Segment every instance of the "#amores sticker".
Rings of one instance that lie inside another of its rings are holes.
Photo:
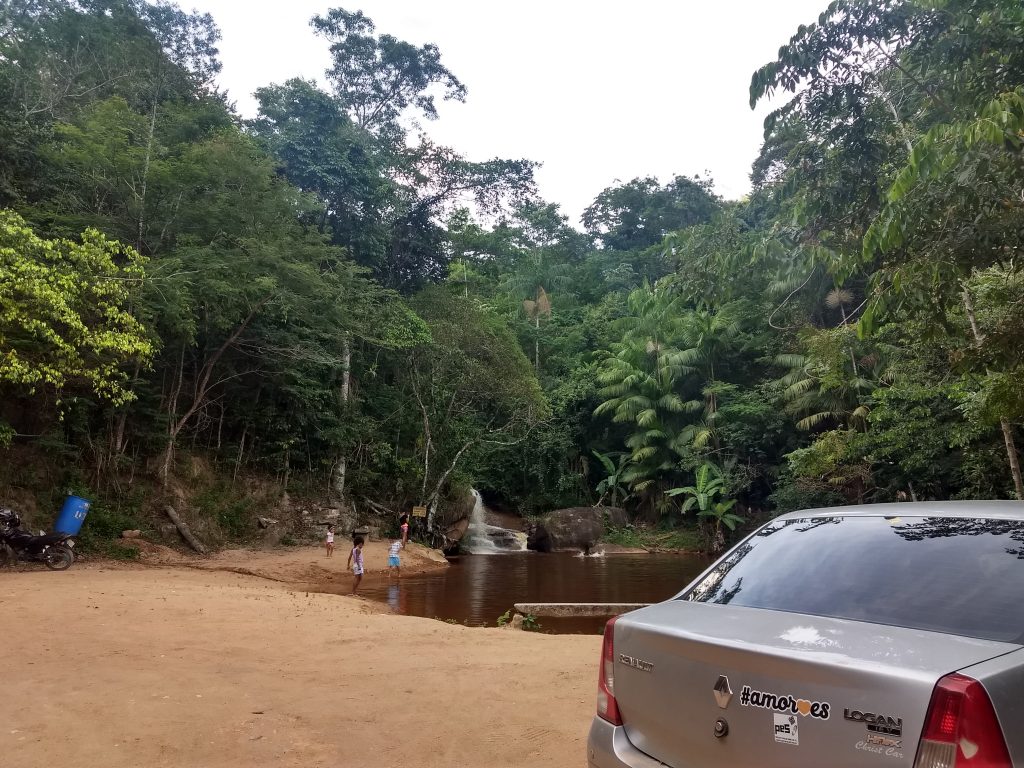
[[[810,716],[817,719],[828,720],[830,715],[830,703],[807,700],[787,694],[778,694],[754,690],[749,686],[743,686],[740,696],[740,706],[761,708],[793,715]]]

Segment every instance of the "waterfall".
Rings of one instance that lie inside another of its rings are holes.
[[[519,552],[525,552],[527,548],[527,537],[525,533],[487,523],[487,509],[480,494],[475,488],[471,490],[474,500],[474,506],[470,516],[470,522],[463,541],[463,549],[472,554],[499,554]]]

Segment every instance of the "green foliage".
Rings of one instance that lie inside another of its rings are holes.
[[[701,538],[699,532],[694,528],[689,527],[671,528],[627,525],[623,527],[608,527],[602,540],[607,543],[632,548],[641,548],[651,551],[665,550],[672,551],[695,552],[700,550]]]
[[[111,542],[106,547],[101,550],[103,557],[114,560],[125,561],[135,561],[139,559],[141,554],[140,548],[128,545],[123,545],[116,542]]]
[[[599,506],[607,496],[612,506],[618,506],[628,500],[629,494],[626,488],[622,485],[621,476],[623,470],[628,461],[627,454],[619,454],[617,463],[613,461],[610,455],[603,454],[596,451],[591,451],[598,460],[606,475],[596,486],[596,490],[600,495],[598,503]]]
[[[210,17],[143,0],[102,4],[17,0],[0,10],[0,445],[11,456],[35,450],[102,497],[85,542],[94,546],[146,521],[105,512],[138,507],[129,490],[148,472],[170,486],[189,453],[211,471],[198,506],[214,539],[243,538],[253,533],[254,505],[239,478],[259,474],[273,489],[400,508],[426,502],[435,543],[463,508],[466,487],[483,488],[520,512],[596,503],[623,504],[639,520],[670,522],[682,503],[719,549],[743,518],[805,506],[918,498],[1024,495],[1015,442],[1024,421],[1023,273],[1024,7],[1015,0],[835,0],[751,78],[751,102],[791,93],[768,118],[749,198],[723,203],[705,178],[639,179],[611,185],[584,212],[581,232],[558,207],[536,198],[533,161],[519,159],[472,160],[406,127],[437,114],[437,99],[464,100],[465,88],[432,45],[415,45],[378,30],[362,12],[333,8],[312,20],[331,56],[326,89],[297,78],[258,89],[256,119],[244,122],[212,87],[219,33]],[[624,542],[692,534],[637,526],[611,534]]]
[[[695,485],[669,489],[664,493],[668,496],[686,495],[680,511],[684,514],[696,505],[699,513],[704,514],[710,512],[714,505],[716,496],[725,495],[726,491],[725,481],[720,469],[713,464],[707,462],[700,466],[695,475]]]
[[[118,559],[135,559],[138,555],[137,549],[117,543],[123,531],[127,530],[146,529],[140,509],[129,500],[118,506],[113,506],[101,499],[93,502],[77,538],[77,546],[84,551]],[[90,492],[85,495],[90,498],[96,498],[97,494]],[[134,556],[122,550],[130,549],[135,552]]]
[[[143,278],[144,261],[133,251],[109,240],[96,230],[86,230],[80,243],[65,240],[53,241],[38,237],[16,213],[0,210],[0,384],[14,385],[29,395],[47,387],[58,393],[76,386],[118,405],[133,399],[135,394],[125,386],[129,363],[145,364],[153,354],[153,346],[139,320],[131,313],[130,304]]]
[[[387,34],[374,36],[375,24],[360,11],[351,12],[335,7],[322,16],[316,15],[312,21],[313,28],[331,43],[332,66],[328,71],[328,77],[340,99],[360,127],[374,129],[395,128],[398,118],[410,107],[415,107],[431,120],[437,117],[432,86],[443,87],[445,99],[465,100],[466,88],[440,61],[440,51],[433,45],[416,46]]]
[[[710,180],[678,176],[662,187],[654,177],[638,178],[624,184],[604,190],[584,212],[582,219],[588,233],[595,238],[600,238],[606,249],[625,252],[641,250],[657,245],[670,233],[709,220],[718,207],[718,200],[714,194]]]
[[[237,496],[228,485],[214,485],[199,491],[193,500],[193,504],[202,516],[215,522],[226,539],[238,541],[247,538],[256,530],[256,519],[259,514],[258,510],[267,506],[267,499]]]

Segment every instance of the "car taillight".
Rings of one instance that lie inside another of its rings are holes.
[[[980,682],[964,675],[951,674],[939,680],[933,692],[914,768],[1013,768],[1003,734],[988,694]]]
[[[599,673],[597,700],[597,715],[616,726],[623,725],[614,694],[614,627],[617,617],[607,621],[604,632]]]

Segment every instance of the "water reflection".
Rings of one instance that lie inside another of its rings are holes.
[[[585,558],[567,554],[526,554],[466,556],[456,559],[444,573],[403,578],[400,583],[368,583],[360,591],[360,595],[385,603],[398,613],[453,620],[471,625],[495,625],[498,618],[517,602],[656,602],[670,598],[708,566],[709,560],[699,556],[659,555],[621,555]],[[542,620],[544,631],[581,633],[598,632],[604,620]]]

